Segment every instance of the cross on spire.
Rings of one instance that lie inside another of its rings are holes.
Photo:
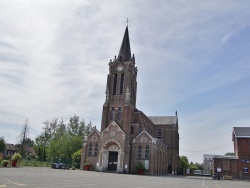
[[[129,23],[128,17],[127,19],[126,23],[127,21],[127,27],[128,25],[128,21]]]

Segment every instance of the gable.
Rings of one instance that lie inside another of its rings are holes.
[[[93,137],[93,136],[100,137],[100,132],[95,128],[97,127],[94,127],[91,132],[88,136],[88,138]]]
[[[126,134],[124,132],[120,127],[115,121],[112,121],[109,125],[109,126],[105,128],[101,134],[101,137],[105,134],[107,133],[111,135],[109,136],[115,136],[115,135],[117,132],[122,134],[124,138]]]
[[[134,140],[133,138],[133,143],[137,142],[142,143],[154,143],[158,140],[157,139],[152,137],[146,130],[143,130]]]

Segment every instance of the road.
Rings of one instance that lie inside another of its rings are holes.
[[[210,177],[203,177],[191,176],[187,177],[183,176],[175,176],[171,175],[165,176],[157,176],[135,175],[120,174],[110,173],[104,173],[91,171],[73,170],[64,170],[54,169],[43,167],[21,167],[17,168],[0,168],[0,187],[17,188],[21,187],[34,188],[52,188],[67,187],[76,188],[80,187],[89,188],[150,188],[167,188],[165,187],[174,188],[233,188],[237,187],[244,188],[250,188],[250,181],[230,180],[214,180]]]

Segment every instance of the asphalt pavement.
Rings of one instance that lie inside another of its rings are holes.
[[[107,173],[91,171],[73,170],[52,169],[45,167],[22,167],[14,168],[8,167],[10,168],[0,168],[0,188],[5,187],[12,188],[10,187],[17,188],[21,187],[28,188],[56,188],[67,187],[76,188],[80,187],[89,188],[154,188],[167,188],[165,187],[174,188],[237,188],[250,188],[250,181],[232,180],[214,180],[210,177],[192,176],[178,176],[174,175],[162,176],[133,175],[125,174]]]

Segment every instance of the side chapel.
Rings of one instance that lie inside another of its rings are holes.
[[[100,132],[94,127],[91,133],[85,137],[84,143],[82,148],[81,165],[82,170],[85,163],[90,163],[92,170],[105,172],[107,171],[121,173],[136,173],[136,165],[140,162],[144,165],[146,169],[145,173],[153,175],[163,175],[169,173],[177,173],[177,168],[180,166],[179,147],[178,117],[176,112],[175,116],[147,116],[141,111],[136,108],[137,82],[137,73],[138,69],[135,65],[135,56],[131,54],[128,26],[127,25],[118,56],[109,62],[109,74],[107,75],[106,98],[103,108],[101,126]]]

